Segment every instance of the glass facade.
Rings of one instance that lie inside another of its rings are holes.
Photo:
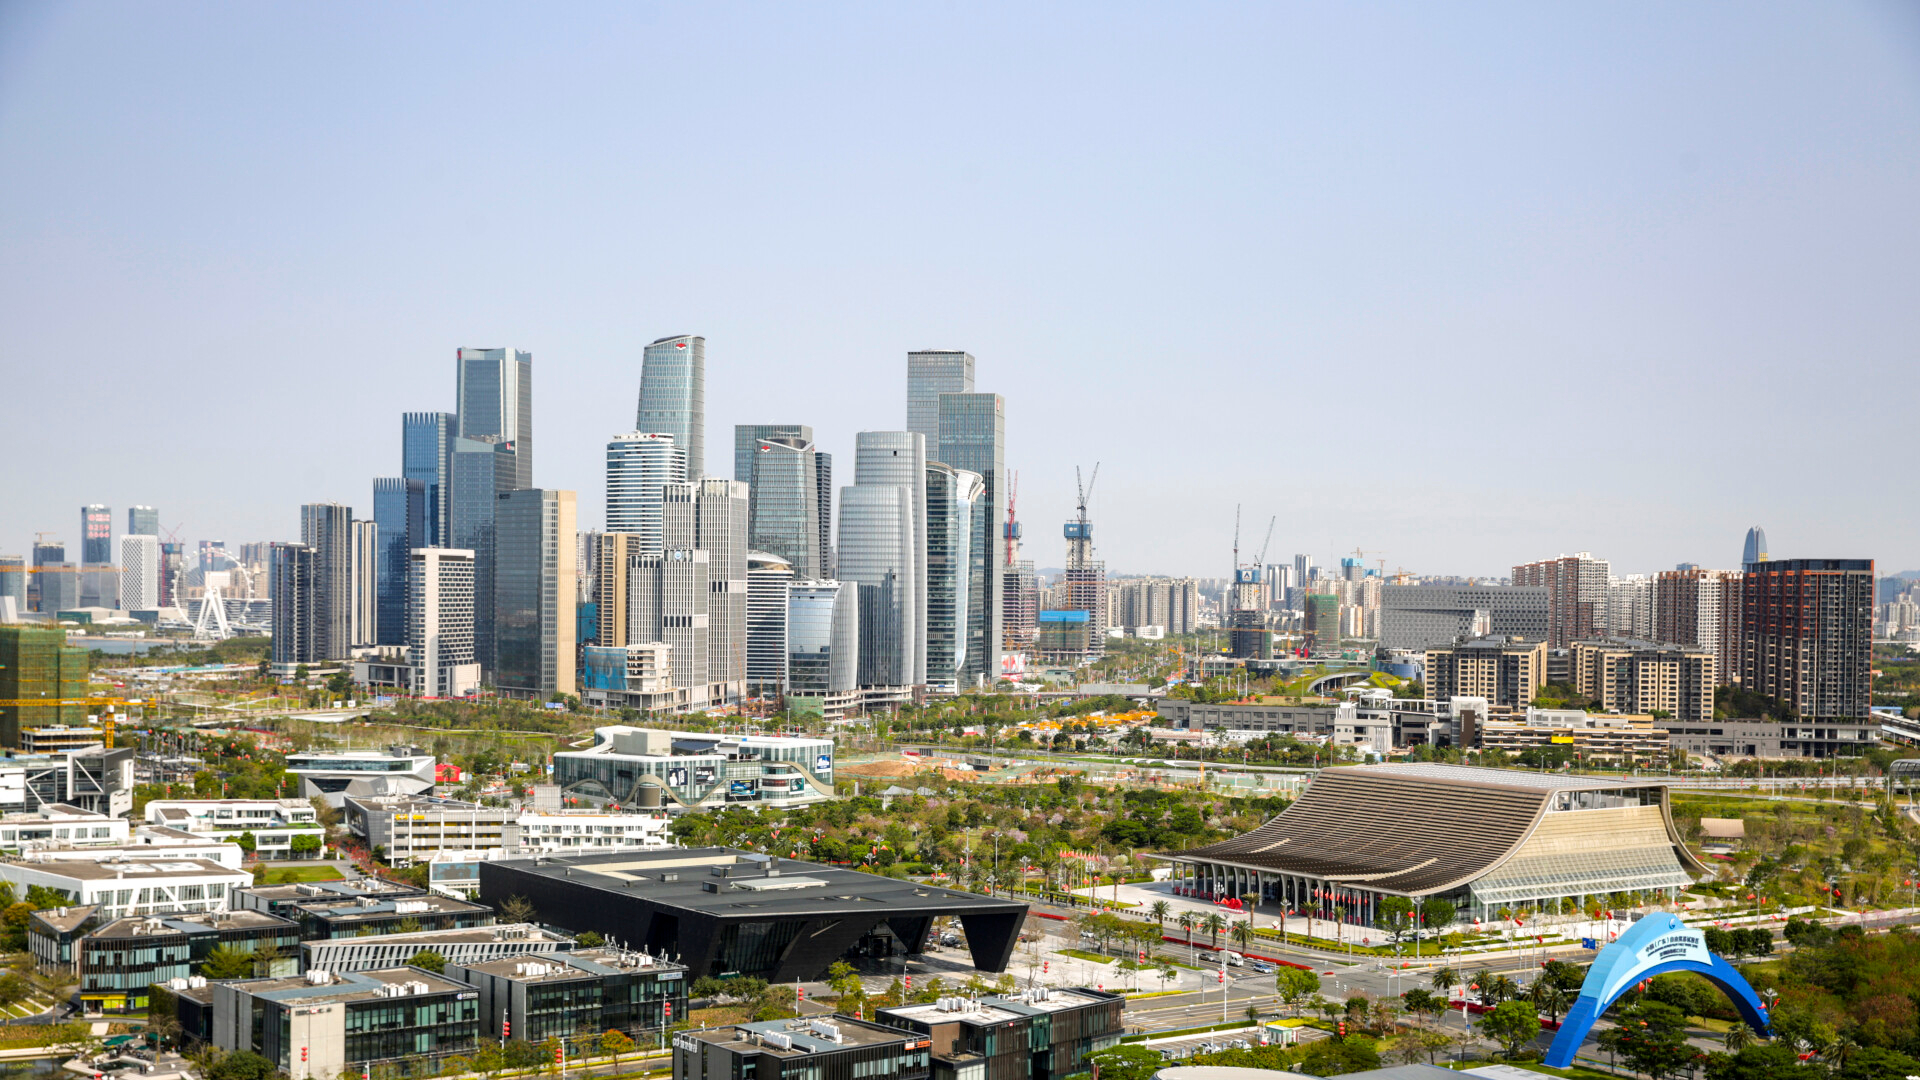
[[[1000,395],[980,393],[945,393],[939,397],[939,439],[933,458],[953,467],[979,475],[983,487],[972,508],[967,617],[967,640],[961,675],[962,685],[989,683],[998,676],[1003,644],[1004,601],[1002,591],[1006,560],[1001,534],[1006,513],[1004,401]]]
[[[920,433],[930,448],[936,445],[939,437],[940,395],[948,393],[972,394],[975,384],[975,359],[965,351],[945,350],[928,350],[908,353],[908,401],[907,430]]]
[[[400,645],[406,643],[408,584],[407,576],[413,548],[435,546],[430,542],[429,506],[425,484],[418,480],[403,478],[375,478],[373,492],[373,519],[378,530],[378,550],[375,570],[378,613],[378,645]]]
[[[496,670],[495,641],[495,513],[499,495],[510,490],[517,472],[514,446],[493,436],[474,438],[462,437],[455,439],[449,521],[453,547],[474,551],[475,629],[475,657],[489,677]]]
[[[573,562],[576,553],[574,492],[524,488],[507,493],[497,500],[495,582],[496,687],[503,692],[537,696],[575,693],[575,646],[577,587]]]
[[[912,686],[925,664],[920,661],[914,601],[916,580],[913,489],[895,485],[855,485],[842,490],[839,559],[842,587],[858,588],[859,665],[857,679],[861,686]]]
[[[789,588],[787,623],[787,669],[789,694],[818,695],[858,688],[858,633],[857,586],[834,581],[795,581]]]
[[[926,644],[928,685],[941,688],[956,688],[963,679],[968,641],[968,614],[971,571],[972,511],[983,490],[980,476],[969,471],[957,470],[936,460],[926,466]]]
[[[750,484],[754,482],[755,457],[759,442],[772,439],[795,440],[801,443],[813,443],[813,432],[810,425],[798,424],[755,424],[735,426],[733,479]]]
[[[686,452],[686,476],[694,478],[704,477],[704,336],[682,335],[657,339],[645,348],[635,427],[636,431],[669,434]]]
[[[500,348],[488,349],[462,348],[457,350],[458,404],[457,435],[465,438],[494,437],[517,448],[508,490],[532,487],[532,424],[531,353],[521,350]]]
[[[923,685],[926,681],[926,464],[926,440],[918,432],[861,432],[856,435],[855,488],[897,487],[907,495],[906,509],[901,515],[906,537],[897,576],[889,582],[886,575],[870,562],[857,574],[846,570],[847,549],[842,551],[841,578],[888,586],[898,610],[901,665],[897,668],[901,681],[884,685]],[[862,632],[887,623],[876,610],[872,625],[868,621],[863,588]],[[843,515],[842,545],[848,542]],[[853,546],[872,540],[855,538]]]
[[[638,431],[616,437],[607,444],[606,473],[606,532],[638,535],[641,551],[652,555],[664,550],[662,518],[662,493],[665,485],[688,480],[687,453],[668,433]]]
[[[747,627],[746,632],[746,675],[749,693],[758,696],[777,696],[785,692],[788,654],[787,627],[789,587],[795,576],[793,567],[783,558],[756,550],[748,555]]]
[[[799,576],[811,578],[825,576],[825,550],[820,534],[819,453],[811,443],[798,439],[770,438],[753,442],[749,484],[751,547],[785,558]]]
[[[441,547],[452,546],[448,515],[452,481],[452,457],[458,417],[450,413],[412,412],[403,414],[402,478],[422,483],[426,501],[427,531],[411,541],[413,547],[434,546]]]
[[[113,563],[111,544],[111,534],[112,522],[110,509],[106,505],[90,504],[82,508],[82,554],[81,561],[83,565],[109,565]]]

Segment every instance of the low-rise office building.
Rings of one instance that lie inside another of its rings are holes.
[[[54,848],[119,845],[127,842],[130,836],[128,820],[63,804],[42,805],[33,810],[7,814],[0,818],[0,850],[15,852]]]
[[[289,918],[291,913],[302,905],[316,902],[341,901],[364,899],[394,900],[423,896],[426,890],[400,882],[374,877],[361,877],[348,880],[276,885],[252,885],[234,891],[231,904],[235,909],[254,910]]]
[[[228,911],[231,891],[251,884],[252,875],[202,859],[142,860],[120,859],[67,859],[61,860],[0,862],[0,879],[11,883],[19,896],[35,885],[60,891],[76,906],[97,905],[104,917]]]
[[[298,753],[287,756],[285,770],[300,777],[302,798],[323,797],[333,807],[343,807],[347,795],[364,796],[430,794],[436,781],[434,756],[413,747],[395,746],[383,751],[361,751],[338,753]]]
[[[87,749],[37,754],[16,753],[0,758],[0,812],[32,811],[51,804],[65,804],[82,811],[123,818],[131,811],[134,781],[135,751],[131,748],[92,747]]]
[[[1530,708],[1522,720],[1489,719],[1479,726],[1481,748],[1517,753],[1536,748],[1562,748],[1586,763],[1597,759],[1650,761],[1667,759],[1671,750],[1667,729],[1657,726],[1653,717],[1644,715],[1632,716],[1571,710]]]
[[[1655,721],[1665,729],[1672,747],[1690,754],[1723,757],[1792,758],[1857,757],[1873,749],[1881,735],[1880,724],[1871,722],[1858,723],[1805,720],[1782,722],[1752,719],[1736,720],[1712,720],[1687,723],[1665,720]]]
[[[640,810],[664,809],[671,812],[741,804],[792,807],[833,799],[833,743],[831,739],[781,736],[719,735],[610,726],[595,729],[595,745],[585,750],[554,753],[554,780],[568,796],[601,805]]]
[[[89,840],[82,842],[58,839],[38,841],[22,850],[20,857],[29,862],[50,860],[65,861],[160,861],[199,860],[216,863],[229,869],[239,870],[246,855],[238,843],[216,837],[191,834],[161,826],[137,826],[122,842],[112,843]]]
[[[322,1080],[361,1072],[389,1062],[434,1062],[478,1049],[480,1038],[478,991],[468,985],[417,968],[405,967],[363,972],[335,973],[315,970],[298,977],[214,983],[211,987],[212,1043],[227,1052],[248,1050],[261,1055],[293,1080]]]
[[[302,940],[331,939],[433,930],[474,928],[492,925],[494,917],[492,908],[462,900],[439,895],[424,894],[394,899],[365,898],[336,900],[318,900],[294,904],[281,915],[300,924]]]
[[[256,854],[264,860],[319,859],[325,854],[325,828],[318,820],[317,813],[309,801],[294,799],[196,799],[192,800],[154,800],[145,805],[145,818],[150,825],[237,842],[243,836],[251,836]]]
[[[608,948],[598,948],[446,966],[446,975],[469,984],[480,991],[482,1030],[491,1034],[511,1032],[512,1036],[534,1042],[616,1030],[641,1040],[687,1019],[688,982],[685,967],[639,952]]]
[[[1162,723],[1170,727],[1194,731],[1225,732],[1251,732],[1259,734],[1285,734],[1303,737],[1331,736],[1344,717],[1350,723],[1356,713],[1353,705],[1286,705],[1262,703],[1197,703],[1187,699],[1167,697],[1154,701],[1154,707]]]
[[[546,854],[662,848],[673,846],[669,832],[670,818],[663,812],[608,813],[569,810],[554,812],[523,811],[517,819],[520,852]]]
[[[573,937],[552,933],[528,922],[412,933],[392,933],[378,936],[306,940],[298,946],[304,970],[359,971],[405,966],[422,950],[434,952],[450,965],[468,965],[541,954],[565,953],[574,949]]]
[[[104,745],[105,737],[103,729],[89,726],[50,725],[36,728],[23,729],[20,733],[20,748],[24,753],[35,754],[80,750]]]
[[[79,939],[77,950],[79,985],[76,997],[82,1011],[89,1015],[133,1013],[147,1010],[150,986],[189,976],[215,949],[223,947],[256,955],[256,976],[290,976],[298,973],[298,928],[286,920],[252,911],[190,916],[149,916],[111,920]]]
[[[930,1038],[889,1026],[837,1015],[823,1018],[767,1021],[675,1033],[673,1044],[673,1080],[858,1080],[928,1080],[930,1073]]]
[[[1118,1044],[1125,1031],[1121,1017],[1125,1000],[1119,995],[1086,988],[1058,989],[1037,988],[1024,994],[978,999],[955,996],[932,1003],[905,1005],[877,1010],[875,1018],[879,1023],[917,1033],[930,1040],[931,1080],[1055,1080],[1084,1070],[1087,1054]]]
[[[417,794],[413,795],[345,796],[345,819],[348,831],[363,839],[391,865],[408,866],[442,852],[511,852],[520,849],[518,810],[501,807],[483,807],[476,803]]]

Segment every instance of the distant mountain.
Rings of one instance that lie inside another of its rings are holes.
[[[1916,579],[1920,579],[1920,570],[1910,570],[1901,572],[1891,575],[1892,578],[1909,580]]]

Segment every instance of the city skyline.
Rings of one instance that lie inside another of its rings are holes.
[[[904,353],[947,348],[977,356],[1008,403],[1007,467],[1018,474],[1026,558],[1061,567],[1075,467],[1104,463],[1092,513],[1110,572],[1226,576],[1235,504],[1280,517],[1273,549],[1328,564],[1359,546],[1415,573],[1499,576],[1523,562],[1586,549],[1624,573],[1736,566],[1745,529],[1763,524],[1775,557],[1873,558],[1884,574],[1920,568],[1920,509],[1886,494],[1874,465],[1911,365],[1920,137],[1914,21],[1883,8],[1806,12],[1420,13],[1389,30],[1360,13],[1111,16],[1097,48],[1059,51],[1085,28],[1074,10],[1038,14],[990,93],[900,85],[890,59],[831,76],[789,66],[814,33],[901,55],[946,57],[1000,38],[996,19],[920,13],[865,26],[835,18],[761,37],[704,12],[574,13],[536,25],[482,15],[447,27],[418,14],[384,17],[377,54],[297,13],[10,12],[0,48],[0,144],[41,166],[10,178],[0,322],[14,329],[18,399],[57,400],[64,372],[87,371],[101,416],[167,416],[159,453],[63,446],[68,420],[53,410],[22,410],[4,436],[15,460],[34,460],[0,507],[0,553],[25,555],[42,529],[78,553],[76,508],[151,506],[185,542],[297,540],[285,506],[336,500],[370,516],[368,478],[398,473],[395,412],[451,409],[446,352],[470,342],[528,350],[540,361],[541,454],[531,484],[578,491],[583,529],[600,525],[605,440],[631,429],[644,344],[668,333],[701,334],[710,348],[706,435],[716,452],[735,424],[802,422],[844,463],[857,433],[901,424]],[[614,57],[659,32],[698,42],[716,72],[752,75],[707,100],[679,94],[608,129],[607,115],[643,99]],[[495,86],[447,97],[412,62],[451,45],[481,60],[535,51],[525,103]],[[319,88],[282,84],[263,97],[238,90],[250,68],[212,59],[305,51],[357,87],[336,115],[320,116]],[[1204,450],[1224,427],[1320,454],[1244,472]],[[1534,442],[1547,424],[1586,426],[1603,469],[1577,468],[1583,445],[1487,458],[1486,449]],[[816,120],[849,99],[873,114],[859,139],[826,139]],[[895,165],[938,147],[968,167],[905,184]],[[1148,59],[1172,47],[1215,60],[1178,79]],[[478,152],[537,161],[526,169],[442,171]],[[1312,438],[1311,423],[1382,415],[1344,441]],[[701,159],[678,171],[635,166],[683,141]],[[1240,41],[1279,42],[1277,61],[1253,62]],[[327,438],[245,441],[265,425]],[[1672,478],[1667,487],[1617,483],[1628,470]],[[189,117],[178,138],[158,139],[161,115]],[[1425,468],[1449,451],[1481,469]],[[137,178],[105,163],[135,156],[147,163]],[[1174,148],[1144,160],[1120,143]],[[779,181],[746,166],[779,157]],[[670,264],[630,254],[674,248]]]

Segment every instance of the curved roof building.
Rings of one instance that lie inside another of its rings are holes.
[[[1202,898],[1260,896],[1262,902],[1300,911],[1315,902],[1324,913],[1339,905],[1354,922],[1373,924],[1378,901],[1387,896],[1447,898],[1465,915],[1487,918],[1503,907],[1520,908],[1619,893],[1673,894],[1710,870],[1688,852],[1670,817],[1666,785],[1642,778],[1631,781],[1427,763],[1337,767],[1321,771],[1292,806],[1257,830],[1224,842],[1162,856],[1176,863],[1176,888]]]

